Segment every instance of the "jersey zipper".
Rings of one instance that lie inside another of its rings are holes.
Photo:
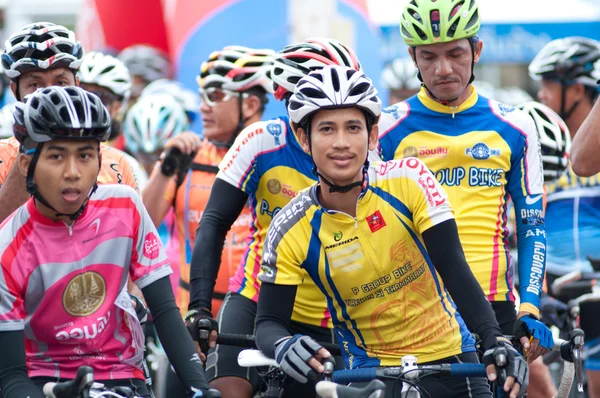
[[[70,225],[63,221],[63,222],[67,227],[69,232],[69,236],[72,237],[73,235],[73,230],[74,220]]]

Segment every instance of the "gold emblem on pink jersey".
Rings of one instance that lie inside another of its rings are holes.
[[[72,316],[89,316],[99,309],[106,297],[106,285],[103,277],[99,274],[95,272],[84,272],[86,273],[75,276],[68,284],[63,294],[63,306],[66,312]]]

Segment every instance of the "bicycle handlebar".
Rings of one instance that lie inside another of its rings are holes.
[[[74,380],[58,383],[51,382],[44,385],[43,392],[48,398],[64,398],[83,397],[87,397],[89,390],[94,382],[93,369],[88,366],[81,366],[78,370]]]
[[[340,385],[333,382],[325,381],[318,382],[316,386],[316,391],[320,397],[325,398],[383,398],[385,394],[385,384],[379,380],[372,380],[368,385],[362,388],[349,387]]]

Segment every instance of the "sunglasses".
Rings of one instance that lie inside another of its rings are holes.
[[[214,107],[219,103],[226,102],[234,96],[240,96],[243,98],[247,98],[248,94],[246,93],[240,93],[230,90],[213,87],[206,89],[200,88],[199,90],[201,101],[205,103],[210,107]]]

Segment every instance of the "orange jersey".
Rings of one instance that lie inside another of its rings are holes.
[[[122,184],[127,185],[133,188],[139,193],[137,183],[129,163],[124,156],[122,152],[101,143],[101,169],[98,178],[98,184]],[[10,138],[0,140],[0,186],[5,182],[19,152],[19,142],[14,138]]]
[[[172,204],[174,199],[177,235],[179,241],[180,269],[180,285],[176,297],[178,305],[183,315],[187,310],[189,302],[190,272],[190,264],[198,226],[210,195],[213,184],[216,178],[216,168],[226,153],[228,148],[218,148],[206,139],[194,159],[194,163],[215,167],[215,172],[205,171],[189,170],[187,176],[175,193],[176,186],[174,181],[171,182],[165,195],[165,200]],[[222,254],[221,264],[215,287],[212,304],[213,315],[217,313],[222,302],[222,298],[228,290],[230,277],[234,275],[244,256],[247,238],[250,234],[250,226],[252,222],[252,218],[249,208],[245,207],[242,212],[227,234]]]

